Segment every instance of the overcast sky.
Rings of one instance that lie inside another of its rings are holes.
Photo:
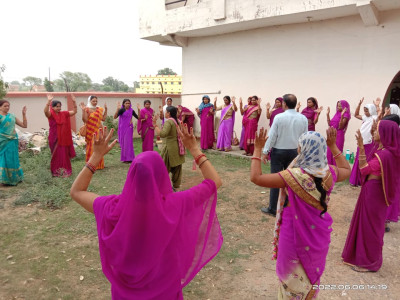
[[[35,0],[2,0],[0,14],[0,67],[3,63],[7,67],[2,77],[9,82],[16,80],[22,82],[22,77],[31,76],[43,78],[48,76],[48,68],[50,67],[52,80],[57,79],[62,71],[81,72],[88,74],[93,82],[101,83],[104,78],[111,76],[132,86],[134,81],[138,80],[140,75],[155,75],[160,68],[169,67],[181,75],[181,49],[177,47],[162,46],[155,42],[146,41],[139,38],[138,21],[138,0]]]

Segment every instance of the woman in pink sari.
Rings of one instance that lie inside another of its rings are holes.
[[[327,118],[328,126],[334,127],[337,131],[337,139],[336,141],[339,151],[343,152],[344,145],[345,139],[345,135],[348,125],[348,123],[351,117],[350,111],[350,107],[348,102],[344,100],[337,101],[336,112],[331,121],[330,116],[330,109],[328,106],[327,113]],[[328,163],[334,165],[335,165],[335,160],[331,151],[328,149],[327,155]]]
[[[72,95],[73,107],[74,107],[72,111],[61,111],[61,102],[53,99],[53,95],[49,94],[47,96],[48,101],[44,109],[44,112],[49,122],[49,134],[48,138],[51,155],[51,160],[50,167],[52,176],[59,177],[68,177],[72,175],[72,168],[70,160],[76,156],[73,144],[71,130],[70,117],[77,113],[77,107],[74,95]]]
[[[281,97],[279,97],[275,99],[275,103],[273,107],[271,113],[270,110],[271,106],[269,102],[266,104],[266,108],[267,112],[266,113],[267,119],[271,120],[269,122],[270,129],[271,127],[274,119],[276,115],[277,115],[284,112],[283,108],[282,107],[283,98]]]
[[[154,143],[154,127],[152,121],[153,115],[154,117],[154,112],[152,108],[150,107],[151,105],[151,101],[149,100],[145,100],[144,103],[144,108],[140,110],[140,115],[138,121],[137,129],[139,134],[141,135],[142,141],[142,152],[149,151],[153,151]]]
[[[250,105],[244,110],[244,114],[243,118],[242,123],[245,129],[245,138],[244,148],[245,152],[243,155],[251,156],[254,151],[254,145],[255,137],[257,130],[258,126],[258,122],[261,115],[261,106],[260,108],[261,97],[260,100],[257,96],[253,96]]]
[[[248,105],[250,105],[251,101],[251,97],[248,97],[247,103],[243,108],[243,102],[241,96],[240,99],[240,112],[242,116],[243,116]],[[244,150],[244,144],[245,138],[244,140],[245,133],[245,129],[243,124],[242,123],[242,128],[240,140],[239,146],[240,150]]]
[[[361,132],[358,129],[357,136],[357,141],[359,149],[359,165],[362,177],[362,187],[353,215],[345,245],[342,255],[343,261],[347,264],[352,265],[352,269],[359,272],[378,271],[382,264],[382,250],[384,242],[383,238],[385,230],[385,224],[387,207],[396,201],[400,188],[400,174],[399,170],[400,160],[400,129],[396,123],[388,120],[383,120],[378,122],[378,127],[374,134],[374,141],[378,146],[377,151],[367,159],[364,148]]]
[[[180,134],[186,147],[196,160],[205,180],[188,190],[174,193],[163,161],[157,152],[150,151],[139,154],[131,164],[124,187],[119,195],[100,196],[87,190],[98,162],[115,145],[116,140],[109,145],[113,129],[106,138],[106,129],[100,131],[95,141],[93,155],[77,177],[71,188],[71,197],[88,211],[94,213],[96,220],[100,255],[103,272],[111,284],[112,299],[183,299],[182,290],[195,276],[219,251],[223,240],[216,213],[217,191],[222,183],[211,163],[199,149],[193,132],[188,132],[186,126]]]
[[[183,105],[179,105],[177,106],[178,112],[178,119],[185,124],[187,124],[189,130],[191,130],[192,127],[193,129],[194,119],[194,113],[187,108],[182,106]]]
[[[235,119],[235,112],[237,111],[237,107],[235,101],[235,97],[232,97],[232,104],[230,96],[226,96],[222,99],[224,99],[224,106],[217,107],[216,104],[217,98],[215,98],[214,103],[215,111],[221,110],[221,115],[220,122],[218,130],[218,135],[216,148],[221,151],[225,151],[228,152],[232,150],[232,143],[233,131]]]
[[[374,104],[366,104],[364,107],[364,116],[360,116],[360,108],[364,99],[363,97],[359,103],[356,109],[355,114],[355,118],[362,120],[363,122],[360,128],[361,135],[362,135],[365,154],[368,157],[373,147],[373,140],[371,130],[374,120],[377,120],[378,116],[376,108]],[[359,154],[359,148],[357,147],[356,157],[354,162],[351,175],[349,179],[350,185],[355,186],[361,186],[361,175],[358,162]]]
[[[280,286],[278,290],[278,299],[310,299],[316,296],[318,290],[313,287],[319,284],[324,270],[330,242],[330,234],[332,230],[332,219],[327,211],[330,194],[336,182],[345,180],[350,174],[350,166],[336,146],[336,129],[328,128],[326,141],[318,132],[306,132],[299,137],[298,155],[292,162],[288,169],[275,174],[262,174],[261,163],[261,152],[266,140],[267,132],[261,129],[258,137],[256,134],[255,149],[251,165],[251,181],[259,186],[277,188],[281,188],[277,209],[274,242],[275,247],[273,258],[277,259],[276,272],[280,281]],[[327,145],[335,155],[337,167],[328,165],[326,157]],[[289,203],[283,208],[286,197],[286,189]]]
[[[302,110],[301,114],[302,114],[307,118],[308,122],[308,131],[315,131],[315,126],[318,122],[319,116],[323,108],[322,106],[318,108],[318,103],[317,99],[313,97],[309,97],[307,100],[307,107]],[[302,103],[298,102],[296,109],[298,113],[301,105],[301,104]]]
[[[214,133],[214,107],[212,103],[210,103],[210,99],[208,95],[204,95],[202,99],[202,104],[195,110],[200,118],[201,130],[201,137],[200,141],[201,149],[205,150],[213,148],[215,138]]]

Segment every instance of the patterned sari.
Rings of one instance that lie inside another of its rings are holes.
[[[86,162],[89,160],[93,152],[93,145],[94,143],[93,136],[95,133],[97,134],[102,123],[102,121],[104,110],[102,107],[97,107],[95,112],[90,112],[89,108],[86,108],[86,111],[89,112],[88,121],[87,119],[86,128],[87,126],[85,139],[86,143]],[[104,158],[103,158],[97,167],[97,169],[104,169]]]
[[[18,149],[18,138],[17,134],[15,130],[15,115],[8,113],[6,116],[0,115],[0,183],[8,185],[16,185],[23,180],[23,172],[19,162]]]

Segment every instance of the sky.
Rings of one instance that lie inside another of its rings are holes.
[[[158,70],[167,67],[173,69],[176,73],[181,74],[182,66],[181,51],[179,47],[162,46],[155,42],[139,39],[138,10],[138,0],[35,0],[2,0],[0,14],[0,66],[4,64],[7,68],[2,75],[6,82],[17,80],[21,82],[24,77],[31,76],[42,78],[48,77],[50,68],[51,81],[59,78],[59,74],[66,71],[87,73],[94,83],[100,83],[104,78],[111,76],[132,86],[134,81],[139,81],[139,75],[156,75]]]

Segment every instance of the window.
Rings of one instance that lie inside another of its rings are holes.
[[[175,82],[171,82],[171,85],[175,84],[173,83]]]

